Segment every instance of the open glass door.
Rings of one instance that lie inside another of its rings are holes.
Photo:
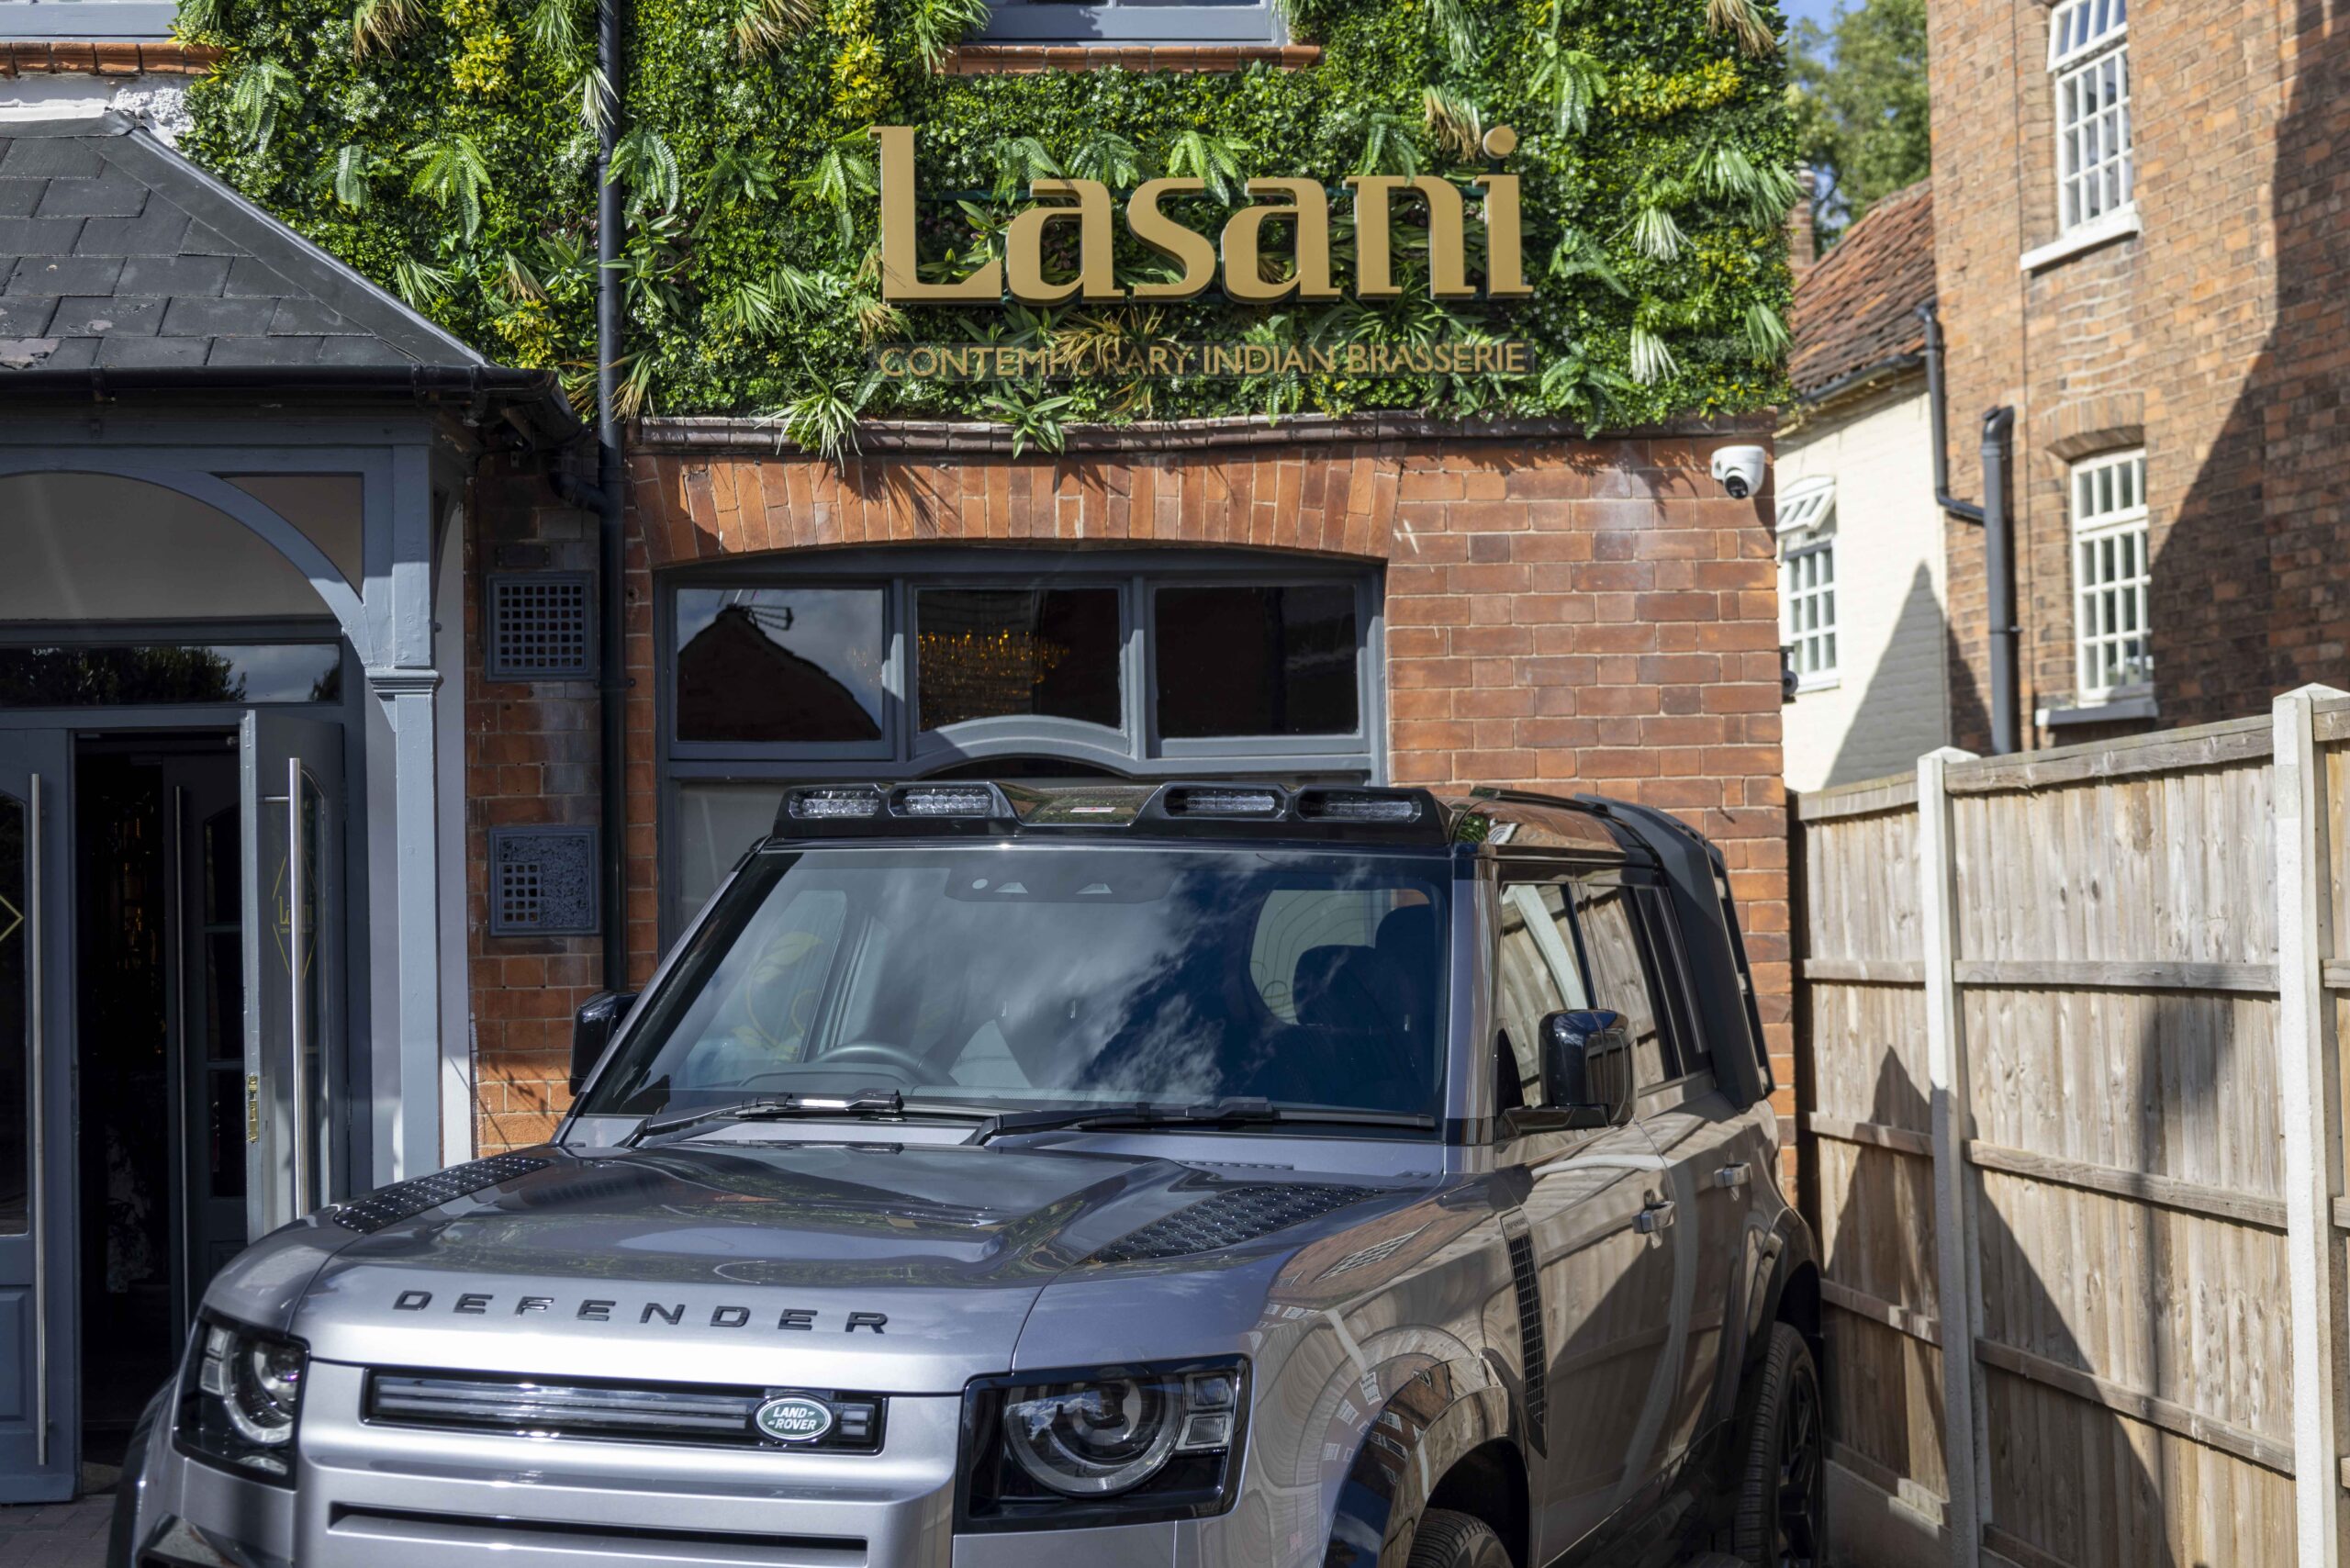
[[[240,807],[243,862],[245,991],[244,1092],[248,1233],[254,1238],[314,1209],[330,1194],[337,1160],[332,1107],[341,1103],[343,1002],[341,854],[342,729],[330,723],[254,709],[246,714],[241,729]]]
[[[66,1129],[71,1102],[71,945],[66,890],[71,879],[67,739],[62,732],[0,731],[0,1502],[61,1500],[72,1495],[78,1473],[73,1332],[73,1149]]]

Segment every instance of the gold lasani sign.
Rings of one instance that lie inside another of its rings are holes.
[[[1109,186],[1091,179],[1061,178],[1032,182],[1033,204],[1012,218],[1002,253],[952,282],[928,282],[919,276],[914,130],[909,127],[875,127],[880,148],[881,263],[884,299],[903,304],[976,303],[1012,297],[1034,305],[1126,300],[1177,301],[1196,297],[1219,280],[1227,298],[1251,304],[1337,300],[1342,292],[1333,276],[1329,195],[1319,180],[1253,177],[1244,186],[1253,204],[1231,215],[1214,241],[1167,213],[1168,198],[1203,193],[1204,180],[1169,176],[1141,183],[1125,202],[1124,225],[1134,239],[1181,267],[1173,280],[1120,285],[1113,264],[1117,215]],[[1428,292],[1435,298],[1523,299],[1533,292],[1523,273],[1519,176],[1488,173],[1471,182],[1482,189],[1486,271],[1482,291],[1468,282],[1466,204],[1459,185],[1437,176],[1349,175],[1356,247],[1352,296],[1364,302],[1398,298],[1390,230],[1399,196],[1427,204]],[[1273,222],[1292,225],[1294,265],[1284,277],[1268,278],[1262,266],[1265,230]],[[1075,230],[1077,275],[1060,280],[1046,276],[1046,244],[1056,230]],[[1499,159],[1516,149],[1516,136],[1508,127],[1495,127],[1484,138],[1485,151]]]

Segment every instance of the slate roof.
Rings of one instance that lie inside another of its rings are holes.
[[[1796,285],[1789,375],[1799,397],[1808,403],[1855,375],[1923,353],[1924,333],[1916,309],[1936,298],[1931,181],[1922,181],[1879,200]]]
[[[471,369],[487,364],[481,356],[180,155],[129,118],[112,113],[70,119],[0,123],[0,378],[26,369],[410,368]]]

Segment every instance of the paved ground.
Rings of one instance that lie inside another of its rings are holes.
[[[0,1507],[0,1568],[103,1568],[112,1498],[100,1495],[67,1504]]]

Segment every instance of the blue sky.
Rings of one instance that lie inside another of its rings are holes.
[[[1782,8],[1790,21],[1799,18],[1808,18],[1826,28],[1830,20],[1835,0],[1782,0]]]

